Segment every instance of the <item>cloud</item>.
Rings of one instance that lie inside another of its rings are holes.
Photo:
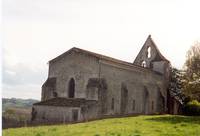
[[[39,69],[36,67],[32,66],[28,66],[27,64],[18,63],[16,64],[11,66],[11,65],[4,64],[3,69],[3,84],[12,85],[10,86],[21,85],[41,85],[43,81],[46,77],[45,72],[46,74],[45,69]]]
[[[3,17],[4,19],[13,20],[34,20],[39,19],[44,20],[52,18],[52,14],[53,13],[49,12],[53,10],[47,10],[45,7],[44,3],[42,1],[39,5],[37,0],[31,1],[33,0],[4,0],[3,3]],[[49,3],[48,6],[50,3],[49,1]],[[51,18],[50,16],[51,14]]]
[[[2,95],[4,97],[8,97],[27,98],[31,98],[40,99],[41,91],[41,87],[43,83],[46,79],[47,77],[45,69],[37,69],[37,67],[35,67],[27,66],[26,64],[22,64],[18,63],[12,66],[5,65],[4,64],[2,73],[3,77],[2,84],[3,82]]]
[[[13,64],[14,63],[8,63],[10,62],[4,60],[3,62],[2,75],[2,96],[8,98],[14,97],[19,98],[29,98],[40,99],[41,91],[41,87],[47,77],[47,71],[46,67],[37,67],[36,65],[27,63],[22,63],[18,62]]]
[[[25,98],[23,99],[31,98],[40,100],[41,96],[41,86],[39,85],[16,85],[14,86],[3,84],[2,89],[2,96],[5,98],[14,98],[12,97],[19,98]]]
[[[79,20],[82,8],[83,5],[86,5],[85,9],[86,8],[88,7],[86,2],[75,1],[55,0],[8,0],[4,0],[3,3],[3,18],[7,20],[11,20],[35,21],[50,21],[57,22],[62,21],[66,19],[67,22],[72,22],[77,21]]]

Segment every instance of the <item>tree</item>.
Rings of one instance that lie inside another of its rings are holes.
[[[187,53],[186,58],[185,66],[186,76],[186,83],[184,89],[185,94],[193,99],[200,101],[200,42],[196,42],[193,46],[191,46]]]
[[[179,70],[175,68],[170,68],[170,74],[171,72],[170,77],[169,92],[171,96],[177,99],[181,102],[183,102],[185,98],[185,96],[183,92],[184,88],[184,85],[186,81],[185,82],[185,78],[184,74],[185,75],[184,71]]]

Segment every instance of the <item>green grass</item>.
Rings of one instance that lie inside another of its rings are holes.
[[[49,126],[31,127],[23,128],[9,129],[3,130],[3,136],[200,136],[200,117],[191,117],[179,116],[165,115],[160,116],[142,116],[132,117],[120,118],[106,119],[97,121],[93,121],[85,123],[81,123],[69,125],[57,125]]]

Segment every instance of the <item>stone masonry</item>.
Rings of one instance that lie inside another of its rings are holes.
[[[41,102],[34,104],[32,114],[32,120],[47,121],[63,121],[68,122],[81,121],[100,118],[107,116],[121,116],[139,114],[145,114],[166,113],[168,109],[167,106],[167,94],[169,78],[169,69],[170,63],[160,52],[150,36],[149,35],[141,50],[133,63],[123,61],[74,47],[61,55],[49,61],[49,70],[48,77],[42,88],[42,96]]]

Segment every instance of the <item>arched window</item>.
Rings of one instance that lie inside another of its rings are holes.
[[[69,86],[68,89],[68,97],[70,98],[74,98],[75,90],[75,80],[72,78],[71,78],[68,85]]]

